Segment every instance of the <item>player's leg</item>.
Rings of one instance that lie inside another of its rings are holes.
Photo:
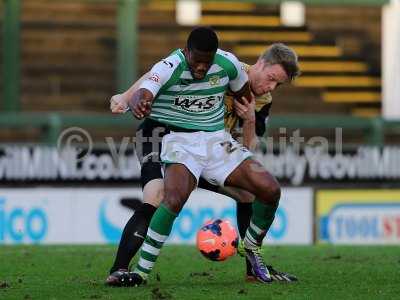
[[[237,205],[237,222],[239,234],[242,240],[243,240],[247,229],[250,223],[250,219],[252,214],[252,203],[254,200],[254,195],[244,190],[236,188],[230,187],[224,187],[209,183],[208,181],[201,177],[200,178],[198,187],[203,189],[225,195],[235,200]]]
[[[106,280],[106,285],[117,286],[121,286],[127,284],[127,274],[129,265],[132,259],[136,254],[142,245],[151,219],[163,198],[164,185],[163,180],[161,163],[148,161],[142,165],[141,172],[141,180],[143,188],[143,202],[140,207],[136,210],[125,226],[123,231],[121,237],[116,256],[113,265],[110,270],[110,274]]]
[[[198,188],[200,188],[227,196],[235,200],[237,205],[237,220],[238,230],[242,240],[249,225],[252,212],[252,203],[255,197],[250,193],[244,190],[237,188],[232,187],[220,186],[213,184],[209,182],[202,177],[199,178]]]
[[[133,285],[139,285],[143,283],[152,269],[163,245],[170,233],[175,219],[181,210],[186,201],[196,186],[197,179],[189,170],[185,165],[179,164],[169,164],[166,169],[164,181],[164,198],[160,206],[156,211],[151,220],[143,246],[140,253],[140,258],[132,276]]]
[[[238,230],[241,238],[243,239],[247,229],[250,223],[250,219],[252,214],[252,204],[255,198],[253,194],[241,189],[230,187],[219,187],[217,192],[224,195],[230,197],[236,201],[237,220]]]
[[[244,147],[232,138],[229,134],[225,133],[224,140],[222,143],[215,143],[212,146],[212,154],[206,167],[203,171],[202,175],[207,181],[216,182],[223,186],[230,186],[242,189],[253,194],[256,198],[253,204],[252,217],[248,228],[245,235],[244,241],[246,248],[246,256],[252,265],[253,274],[261,281],[266,282],[272,282],[271,276],[263,263],[261,256],[257,253],[262,241],[273,220],[279,202],[280,192],[279,183],[263,168],[255,176],[248,171],[253,162],[250,158],[252,154]],[[249,234],[249,228],[259,228],[256,231],[257,237],[251,239],[252,244],[248,246]],[[261,169],[261,165],[254,162],[254,167]],[[247,252],[248,250],[255,255],[250,256]],[[255,265],[254,262],[260,262]]]
[[[198,139],[202,137],[204,133],[191,133],[173,132],[163,137],[162,144],[162,152],[160,156],[162,161],[166,163],[164,182],[164,198],[160,206],[152,217],[145,240],[141,249],[139,262],[132,275],[132,285],[139,285],[143,283],[152,269],[163,245],[171,232],[173,223],[191,193],[195,188],[204,167],[201,157],[203,151],[203,143],[198,143]]]
[[[132,259],[140,248],[144,240],[151,218],[158,207],[163,197],[163,187],[164,189],[163,179],[153,179],[144,186],[143,193],[143,202],[139,208],[134,213],[125,226],[123,231],[114,263],[110,270],[110,274],[118,270],[127,270]]]
[[[247,230],[245,241],[246,248],[254,248],[260,246],[262,241],[270,227],[274,219],[275,213],[279,203],[280,195],[280,186],[276,179],[257,162],[251,159],[246,159],[225,179],[225,185],[241,188],[255,195],[255,199],[253,203],[253,212],[249,228],[253,228],[255,230]]]
[[[280,192],[280,188],[276,179],[257,162],[253,160],[249,159],[242,162],[228,177],[225,182],[226,185],[241,188],[254,194],[256,198],[253,203],[253,212],[250,223],[245,235],[244,242],[247,257],[252,265],[253,273],[259,281],[269,282],[273,279],[280,281],[294,281],[298,279],[295,276],[277,271],[270,266],[266,266],[259,251],[263,240],[271,225],[274,219],[276,210],[279,204]]]
[[[141,178],[143,189],[143,203],[130,219],[125,227],[123,231],[114,266],[114,270],[123,269],[127,269],[131,260],[136,254],[142,245],[144,241],[150,221],[157,208],[158,208],[163,198],[164,186],[161,169],[162,169],[161,163],[157,162],[148,162],[143,164],[141,171]]]
[[[165,132],[165,128],[147,118],[142,124],[136,135],[136,147],[139,160],[141,163],[141,183],[143,190],[143,203],[135,212],[124,227],[114,263],[110,271],[110,275],[106,280],[106,284],[119,286],[123,284],[130,262],[137,252],[143,243],[147,230],[148,226],[153,215],[163,198],[163,190],[164,186],[163,182],[162,169],[159,154],[161,150],[161,140],[153,138],[154,134],[158,137],[159,132]]]
[[[250,225],[250,220],[252,216],[252,204],[255,199],[254,195],[244,190],[236,188],[230,187],[220,187],[220,192],[231,197],[237,201],[237,220],[239,232],[241,237],[242,241],[239,245],[240,249],[238,249],[240,255],[243,250],[243,255],[246,254],[243,241],[244,241],[247,230]],[[270,265],[267,265],[267,269],[269,272],[273,280],[278,281],[282,281],[286,282],[297,281],[297,277],[293,275],[283,272],[277,270]],[[252,282],[258,280],[253,274],[253,269],[251,264],[248,258],[246,256],[246,281]],[[268,206],[267,209],[267,215],[275,214],[276,208],[275,206]]]

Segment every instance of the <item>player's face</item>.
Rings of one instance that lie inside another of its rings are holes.
[[[188,50],[186,47],[185,52],[185,56],[192,75],[194,79],[203,79],[206,75],[213,62],[215,54],[215,52],[204,52],[193,49],[194,50]]]
[[[267,64],[262,60],[259,60],[253,67],[249,75],[250,76],[251,88],[253,92],[256,96],[259,96],[272,91],[279,85],[284,83],[288,81],[288,77],[283,67],[279,64],[275,64],[271,65]]]

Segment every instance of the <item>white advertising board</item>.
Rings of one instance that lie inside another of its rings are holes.
[[[134,211],[134,207],[140,203],[142,196],[141,188],[22,188],[20,189],[0,189],[0,244],[34,243],[47,244],[83,244],[114,243],[118,242],[124,226]],[[313,195],[312,190],[307,188],[289,188],[282,191],[282,197],[276,217],[267,238],[267,243],[294,244],[312,244],[313,207],[312,203]],[[229,198],[221,195],[197,189],[191,196],[175,223],[169,241],[170,243],[187,244],[194,244],[196,232],[206,220],[218,218],[227,218],[236,223],[236,215],[235,202]]]

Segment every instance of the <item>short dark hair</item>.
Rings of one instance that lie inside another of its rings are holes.
[[[292,81],[301,74],[298,62],[298,57],[294,50],[282,43],[274,43],[261,55],[260,59],[263,59],[265,63],[272,65],[277,64],[281,65],[285,71],[290,81]]]
[[[209,27],[197,27],[190,33],[187,42],[187,48],[190,50],[197,50],[205,52],[216,52],[218,48],[218,38],[214,30]]]

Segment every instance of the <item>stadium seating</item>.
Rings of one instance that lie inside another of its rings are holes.
[[[21,40],[22,62],[22,107],[24,111],[57,111],[67,109],[71,111],[80,111],[85,110],[105,112],[107,108],[103,102],[116,90],[116,1],[73,1],[69,2],[42,0],[23,2]],[[278,6],[257,5],[250,3],[204,2],[201,24],[214,26],[218,31],[223,47],[232,50],[243,60],[252,63],[268,44],[279,41],[287,43],[297,51],[300,57],[303,74],[296,82],[296,93],[289,88],[277,93],[276,99],[283,103],[278,109],[278,113],[292,112],[290,99],[295,95],[297,100],[305,104],[302,111],[306,113],[311,105],[321,112],[368,114],[375,114],[380,106],[380,86],[379,69],[372,67],[359,50],[351,53],[337,41],[341,41],[343,28],[330,28],[322,18],[326,12],[317,7],[307,8],[307,21],[311,26],[297,28],[281,26]],[[183,44],[189,28],[180,26],[175,22],[175,6],[173,1],[150,0],[142,3],[139,12],[139,52],[140,61],[139,72],[143,73],[156,61],[169,51]],[[366,8],[367,13],[360,16],[352,23],[359,24],[360,19],[376,17],[371,9]],[[337,17],[347,9],[334,8],[328,15]],[[328,37],[315,28],[327,28]],[[299,112],[297,106],[294,111]]]
[[[297,91],[302,87],[302,93],[297,93],[296,97],[305,104],[302,111],[307,112],[309,106],[314,107],[314,101],[308,100],[318,94],[319,99],[327,105],[319,104],[321,111],[326,113],[333,112],[370,116],[379,114],[380,102],[380,71],[371,57],[371,53],[376,53],[379,48],[379,37],[373,36],[375,43],[367,56],[358,48],[351,52],[339,43],[343,40],[342,35],[353,38],[361,30],[357,29],[353,32],[351,28],[344,32],[344,27],[339,25],[334,28],[329,27],[330,21],[325,17],[339,17],[344,15],[359,27],[368,19],[371,24],[366,27],[372,31],[379,27],[380,9],[364,7],[356,9],[362,12],[349,17],[349,9],[345,7],[334,7],[332,12],[320,7],[307,7],[307,26],[298,28],[281,26],[278,6],[268,6],[249,3],[242,3],[240,9],[235,2],[204,2],[201,24],[212,26],[217,29],[224,48],[230,49],[243,60],[249,62],[254,62],[267,45],[279,41],[289,44],[296,50],[300,57],[303,75],[296,81]],[[143,6],[147,16],[156,10],[172,16],[175,9],[173,1],[162,1],[152,0]],[[279,101],[286,102],[293,94],[286,91],[283,97],[278,96]],[[284,112],[291,112],[290,105],[284,105]],[[180,39],[183,43],[186,32],[183,32]],[[318,28],[328,28],[325,34]],[[297,106],[295,111],[299,112]]]
[[[24,1],[22,8],[22,29],[21,33],[22,67],[22,106],[25,111],[57,111],[61,110],[80,111],[88,110],[95,111],[106,111],[105,101],[115,89],[115,55],[115,29],[116,7],[114,2],[93,3],[82,1],[61,2],[39,0],[37,1]]]
[[[222,48],[234,51],[244,62],[253,63],[266,46],[274,42],[284,42],[291,46],[299,53],[303,74],[292,87],[279,88],[274,94],[273,114],[309,113],[357,115],[362,116],[377,116],[380,108],[380,35],[380,10],[375,7],[358,7],[355,15],[346,7],[333,7],[328,10],[324,7],[307,6],[306,26],[297,28],[280,25],[279,7],[275,5],[259,5],[241,2],[209,1],[203,3],[201,24],[213,26],[218,31]],[[52,112],[56,111],[108,113],[108,98],[116,91],[117,1],[64,1],[36,0],[22,2],[21,29],[21,106],[23,112]],[[152,64],[171,50],[183,46],[190,28],[176,24],[174,1],[151,0],[142,2],[138,13],[139,33],[138,40],[139,74],[146,72]],[[17,140],[35,140],[40,133],[34,128],[10,132],[2,130],[0,137],[18,136]],[[330,22],[328,18],[339,18],[342,22]]]

